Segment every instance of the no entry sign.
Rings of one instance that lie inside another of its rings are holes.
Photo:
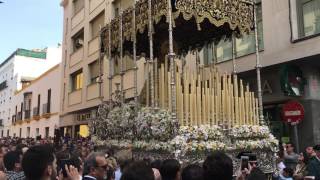
[[[283,121],[284,121],[293,125],[300,123],[303,120],[304,116],[304,109],[302,105],[299,102],[295,101],[289,101],[288,103],[284,104],[283,109],[282,107],[282,111]]]

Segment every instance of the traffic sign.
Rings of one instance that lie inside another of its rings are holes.
[[[299,123],[303,120],[304,116],[304,107],[299,102],[295,101],[290,101],[287,103],[283,105],[282,111],[283,121],[292,125],[295,125]]]

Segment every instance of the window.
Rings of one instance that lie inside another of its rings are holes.
[[[230,39],[224,38],[226,39],[222,39],[216,46],[216,48],[215,50],[217,62],[220,62],[232,59],[232,39]]]
[[[73,52],[75,52],[79,49],[83,47],[84,39],[84,33],[83,29],[81,30],[72,37],[73,47]]]
[[[27,137],[30,137],[30,127],[27,127]]]
[[[320,33],[320,0],[297,0],[297,7],[299,34],[299,38],[314,35]]]
[[[93,84],[91,83],[96,83],[98,81],[99,77],[99,61],[97,60],[93,62],[94,63],[89,64],[90,78],[90,83]]]
[[[51,89],[48,89],[47,103],[47,113],[50,113],[51,111],[50,112],[51,108]]]
[[[104,11],[97,16],[90,22],[91,28],[91,35],[92,39],[98,36],[100,31],[100,27],[101,29],[104,25],[104,21],[105,17]]]
[[[72,80],[71,86],[72,84],[71,90],[74,91],[81,89],[83,86],[83,74],[81,69],[80,71],[78,71],[72,74],[71,77],[71,82]]]
[[[49,127],[45,127],[45,138],[48,138],[49,136]]]
[[[84,8],[84,0],[73,0],[73,10],[74,14],[73,12],[74,15],[78,13],[78,12]]]
[[[203,64],[205,65],[208,65],[213,63],[213,56],[214,54],[213,49],[214,51],[213,44],[211,43],[207,44],[206,44],[203,49],[203,56],[204,54],[203,60],[204,58],[203,62],[204,60]]]
[[[36,137],[38,137],[40,135],[39,128],[36,128]]]
[[[204,47],[203,51],[204,65],[212,63],[213,58],[214,60],[215,58],[217,62],[221,62],[229,60],[233,59],[232,58],[232,54],[233,45],[234,47],[235,45],[236,57],[239,57],[254,53],[255,51],[255,34],[254,29],[250,34],[246,34],[239,38],[235,38],[235,42],[234,46],[233,44],[232,38],[225,38],[221,39],[219,43],[214,45],[213,44],[209,44]],[[259,50],[264,49],[263,34],[262,13],[261,0],[256,0],[257,4],[256,6],[257,10],[257,15],[258,35]]]

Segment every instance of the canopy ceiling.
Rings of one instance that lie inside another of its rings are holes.
[[[219,41],[224,36],[230,36],[232,32],[236,32],[238,36],[251,31],[254,26],[253,5],[252,0],[171,0],[172,8],[174,30],[173,37],[178,50],[177,54],[181,54],[187,51],[198,47],[209,41]],[[101,50],[108,52],[109,42],[109,28],[111,28],[111,52],[115,53],[119,52],[120,44],[120,23],[122,20],[123,51],[128,52],[132,52],[132,43],[135,34],[137,41],[137,55],[146,54],[149,52],[148,37],[148,0],[141,0],[136,3],[134,7],[126,9],[121,16],[114,19],[103,29],[101,35],[103,48]],[[168,0],[152,0],[152,15],[155,56],[159,56],[161,44],[168,39]],[[135,11],[135,16],[136,31],[133,26],[134,20],[134,9]]]

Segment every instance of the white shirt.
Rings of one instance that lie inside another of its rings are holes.
[[[122,174],[119,167],[115,172],[115,180],[120,180],[122,175]]]

